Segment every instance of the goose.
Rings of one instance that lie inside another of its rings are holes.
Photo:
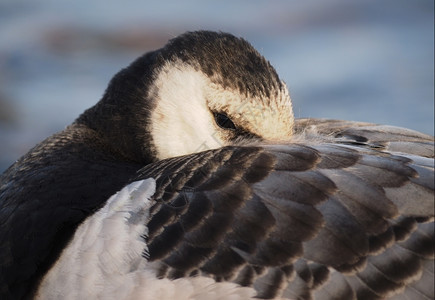
[[[434,299],[434,137],[408,129],[360,122],[322,119],[295,119],[287,87],[270,63],[245,40],[223,32],[197,31],[183,34],[169,41],[163,48],[144,54],[113,77],[100,101],[83,113],[69,126],[38,144],[6,170],[0,178],[0,299],[282,299]]]

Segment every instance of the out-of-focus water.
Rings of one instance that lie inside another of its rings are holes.
[[[228,31],[247,39],[270,60],[289,87],[297,117],[318,117],[354,120],[388,124],[411,128],[434,135],[434,0],[374,0],[242,1],[132,1],[122,2],[77,0],[66,3],[62,1],[4,0],[0,2],[0,172],[39,141],[69,124],[84,110],[98,101],[113,74],[144,52],[162,46],[169,39],[187,30],[206,29]]]

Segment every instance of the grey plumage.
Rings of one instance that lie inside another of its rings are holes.
[[[169,167],[155,171],[152,164],[142,170],[140,178],[155,177],[166,195],[164,203],[156,202],[156,211],[151,221],[151,231],[148,241],[150,245],[150,259],[162,260],[160,276],[174,278],[200,273],[221,280],[233,280],[241,284],[256,287],[260,297],[268,298],[278,295],[282,289],[284,295],[298,299],[383,299],[417,280],[427,259],[433,260],[433,222],[420,217],[433,215],[433,189],[428,189],[425,183],[412,183],[419,175],[419,168],[432,172],[423,176],[429,182],[433,182],[433,170],[420,165],[431,164],[434,159],[419,157],[421,162],[417,163],[405,157],[380,149],[381,140],[376,140],[376,147],[371,146],[370,135],[365,136],[366,127],[356,125],[351,129],[357,139],[342,141],[326,136],[324,141],[315,140],[304,144],[266,145],[259,147],[226,148],[199,154],[190,162],[197,164],[186,173],[168,180],[166,173],[176,174],[185,168],[178,158],[176,168],[167,162]],[[419,197],[417,206],[404,194],[389,198],[385,190],[408,186],[413,185]],[[164,243],[173,233],[178,238],[168,245]],[[311,120],[313,126],[325,127],[325,122]],[[250,172],[265,174],[250,181]],[[419,142],[432,143],[430,137],[418,138]],[[399,140],[399,133],[385,131],[385,135],[393,135]],[[156,229],[153,224],[162,221],[162,215],[168,216]],[[350,141],[363,140],[356,147]],[[226,164],[216,166],[223,157]],[[207,178],[189,180],[205,174]],[[403,142],[409,138],[404,130]],[[433,289],[429,289],[429,298],[433,296]],[[426,271],[426,277],[434,275]],[[191,160],[193,155],[183,159]],[[335,133],[342,136],[344,132]]]
[[[223,33],[195,32],[176,38],[163,48],[144,55],[114,77],[100,102],[86,111],[69,127],[39,144],[7,170],[0,179],[0,299],[33,298],[42,278],[59,258],[62,250],[71,240],[77,227],[104,205],[108,198],[124,186],[136,180],[152,177],[157,183],[144,238],[148,248],[142,256],[153,264],[159,278],[204,276],[254,287],[259,298],[288,297],[298,299],[395,299],[434,299],[433,278],[434,238],[434,138],[408,129],[345,121],[308,119],[292,120],[290,99],[282,82],[271,65],[245,41]],[[156,87],[160,72],[168,72],[169,67],[178,70],[188,70],[211,85],[220,87],[207,95],[218,96],[221,91],[237,93],[239,103],[252,105],[256,114],[268,109],[267,122],[252,122],[224,100],[205,99],[210,120],[217,114],[232,121],[232,127],[219,126],[224,147],[165,159],[159,159],[159,147],[153,132],[156,121],[153,114],[159,106],[161,87]],[[140,218],[131,217],[129,222],[137,222]]]

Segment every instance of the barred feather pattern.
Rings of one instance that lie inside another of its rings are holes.
[[[211,277],[217,282],[228,281],[256,289],[258,298],[322,299],[433,299],[434,221],[434,181],[433,138],[413,131],[364,123],[307,119],[298,121],[296,131],[305,142],[280,145],[233,146],[170,159],[149,165],[142,169],[137,179],[153,177],[156,181],[155,203],[151,208],[146,241],[149,250],[144,254],[154,266],[158,277],[171,279],[202,276]],[[311,135],[318,138],[309,140]]]

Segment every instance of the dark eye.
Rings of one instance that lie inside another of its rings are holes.
[[[226,129],[235,130],[236,128],[234,124],[228,116],[222,113],[214,113],[214,116],[215,120],[219,127]]]

